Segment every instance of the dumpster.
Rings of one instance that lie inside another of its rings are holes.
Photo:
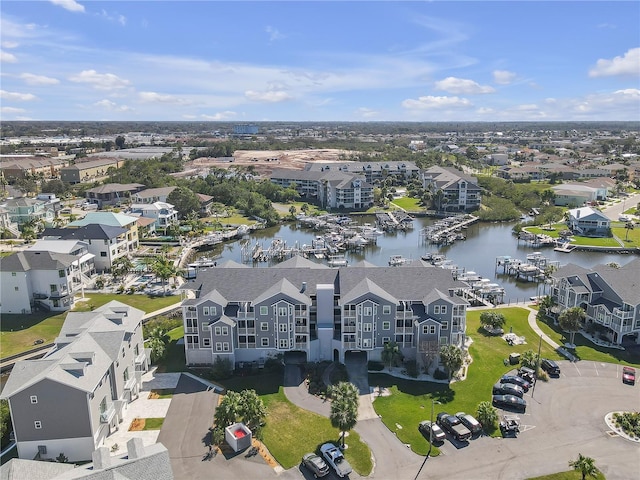
[[[251,446],[252,440],[252,431],[242,423],[234,423],[225,429],[225,440],[234,451],[235,452],[245,449]]]
[[[511,365],[515,365],[520,363],[520,353],[511,353],[509,356],[509,362]]]

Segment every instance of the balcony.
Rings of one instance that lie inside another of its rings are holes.
[[[342,332],[345,333],[355,333],[356,331],[356,326],[346,326],[346,325],[342,328]]]
[[[251,311],[239,311],[236,313],[236,317],[238,320],[249,319],[253,320],[255,317],[255,312]]]
[[[396,327],[395,329],[395,333],[400,334],[412,334],[413,332],[413,327]]]
[[[356,349],[356,342],[343,342],[343,345],[344,349]]]
[[[309,331],[309,327],[306,325],[295,325],[295,333],[308,333]]]
[[[33,296],[34,300],[45,300],[49,298],[48,295],[47,295],[43,293],[34,293]]]
[[[296,342],[295,344],[295,348],[301,350],[305,350],[307,347],[307,343],[305,342]]]
[[[124,385],[124,389],[126,390],[130,390],[130,391],[134,389],[136,383],[136,379],[135,376],[133,376],[127,380]]]
[[[633,318],[633,311],[625,311],[618,308],[614,308],[613,311],[613,315],[620,319],[624,320]]]
[[[100,422],[105,424],[110,423],[110,421],[114,418],[115,414],[116,413],[114,404],[109,404],[108,408],[105,411],[100,413]]]
[[[195,327],[186,327],[185,329],[185,333],[196,334],[198,333],[198,328],[197,326]]]
[[[629,333],[633,331],[634,329],[633,325],[624,325],[626,326],[622,326],[619,330],[619,333],[623,335]]]
[[[53,299],[60,299],[65,297],[69,295],[69,291],[66,287],[62,289],[54,291],[50,293],[50,298]]]

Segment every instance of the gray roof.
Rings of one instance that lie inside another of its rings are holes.
[[[45,462],[12,458],[5,464],[0,467],[0,480],[53,480],[63,473],[74,469],[75,465],[71,464],[52,462]]]
[[[365,278],[352,289],[341,297],[340,304],[342,305],[350,303],[370,293],[375,295],[380,298],[385,299],[395,304],[398,304],[398,299],[392,296],[387,292],[368,278]]]
[[[91,393],[117,357],[123,339],[128,332],[133,332],[144,316],[144,312],[117,301],[113,301],[91,312],[69,312],[53,348],[42,359],[17,361],[2,392],[2,398],[6,398],[40,381],[49,380]],[[91,360],[86,362],[87,352],[94,352]]]
[[[55,237],[66,240],[74,239],[81,240],[85,240],[89,239],[96,240],[105,240],[115,238],[127,232],[127,228],[98,224],[90,224],[74,228],[48,228],[44,230],[43,237]]]
[[[60,270],[68,267],[79,258],[73,255],[58,253],[54,253],[47,251],[36,251],[27,250],[15,253],[3,258],[0,264],[0,271],[11,272],[22,272],[30,270]]]
[[[626,303],[633,305],[640,305],[640,259],[636,259],[618,269],[607,265],[599,265],[593,270],[602,277],[608,285],[612,287],[616,294]]]
[[[87,192],[94,193],[112,193],[130,191],[134,191],[139,189],[145,186],[144,184],[134,183],[126,184],[112,183],[107,184],[92,188],[87,190]]]

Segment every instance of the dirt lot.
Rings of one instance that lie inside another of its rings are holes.
[[[228,168],[240,166],[254,166],[255,172],[263,176],[267,176],[275,169],[283,168],[300,170],[304,169],[305,164],[311,162],[337,162],[349,156],[350,152],[339,149],[306,149],[304,150],[292,150],[254,151],[248,150],[236,151],[234,154],[235,162],[225,162],[210,158],[203,157],[190,162],[186,165],[185,169],[194,169],[206,167]]]

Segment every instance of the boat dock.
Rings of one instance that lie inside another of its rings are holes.
[[[496,258],[496,266],[495,271],[502,269],[502,274],[515,277],[520,280],[536,282],[541,282],[545,280],[545,276],[549,269],[556,269],[560,266],[560,261],[551,261],[539,252],[535,252],[526,256],[526,261],[508,256],[501,256]]]
[[[478,221],[478,217],[470,214],[462,214],[443,219],[421,230],[420,235],[421,242],[424,244],[449,245],[453,243],[457,240],[466,240],[466,236],[463,232],[468,226]]]
[[[391,211],[389,212],[379,212],[375,214],[376,218],[376,223],[383,231],[390,232],[398,230],[407,230],[413,228],[413,218],[405,212],[401,211]]]

